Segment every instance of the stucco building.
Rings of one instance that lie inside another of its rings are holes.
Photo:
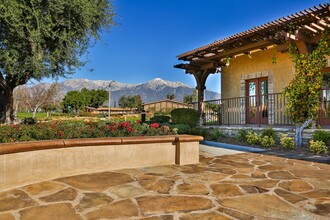
[[[171,100],[160,100],[158,101],[142,104],[145,111],[153,113],[158,112],[170,112],[174,109],[179,108],[189,108],[189,105],[186,103],[179,102]]]
[[[290,125],[292,121],[285,115],[285,98],[283,94],[283,89],[294,76],[295,72],[294,64],[289,56],[288,49],[288,42],[296,44],[301,53],[308,53],[317,43],[324,32],[330,29],[330,7],[323,4],[295,13],[228,37],[176,56],[185,63],[174,66],[185,70],[187,74],[191,74],[195,76],[198,92],[199,112],[205,123],[213,124],[241,124]],[[203,102],[204,97],[205,83],[209,74],[221,73],[221,100],[216,100]],[[325,80],[324,90],[320,92],[321,103],[318,123],[322,125],[329,125],[329,108],[330,94]],[[328,67],[323,70],[324,74],[330,72]]]

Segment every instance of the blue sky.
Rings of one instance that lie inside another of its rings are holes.
[[[172,81],[180,81],[196,87],[193,75],[186,75],[183,70],[176,69],[172,66],[181,62],[176,59],[177,55],[214,41],[279,18],[327,1],[301,0],[252,0],[248,1],[206,0],[112,0],[118,12],[117,22],[120,24],[109,32],[102,34],[103,42],[97,43],[94,47],[89,49],[88,58],[90,62],[70,78],[85,78],[93,80],[113,80],[128,83],[141,83],[157,77]],[[207,89],[220,92],[220,75],[216,74],[209,77],[206,85]]]

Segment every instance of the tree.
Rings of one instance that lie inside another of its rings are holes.
[[[101,106],[102,106],[103,103],[109,98],[108,93],[107,91],[103,90],[91,90],[90,93],[90,101],[89,106],[92,107],[97,108]]]
[[[28,88],[25,85],[19,86],[14,89],[13,97],[15,110],[14,109],[15,115],[15,117],[19,109],[22,111],[22,108],[25,108],[27,111],[28,107],[26,101],[28,92]]]
[[[295,76],[285,89],[285,95],[288,101],[286,105],[287,113],[290,117],[295,125],[295,142],[296,146],[302,146],[302,132],[312,121],[312,120],[317,118],[317,115],[320,104],[319,94],[322,84],[322,74],[321,70],[325,67],[327,61],[325,56],[330,54],[329,41],[327,40],[328,34],[324,33],[317,46],[311,45],[308,53],[301,53],[295,44],[289,44],[289,53],[295,65]]]
[[[100,33],[104,30],[109,30],[114,24],[114,20],[115,13],[112,4],[107,0],[58,0],[54,1],[40,0],[4,0],[0,2],[0,115],[0,122],[5,123],[14,123],[13,102],[13,91],[15,87],[26,84],[31,79],[39,80],[45,77],[55,78],[69,75],[74,73],[74,70],[87,63],[81,58],[86,52],[91,43],[100,40]]]
[[[140,95],[136,95],[134,96],[121,96],[118,102],[118,105],[123,108],[138,108],[136,109],[141,110],[143,109],[142,107],[143,103],[141,98]]]
[[[60,90],[61,89],[59,83],[55,83],[48,86],[44,84],[38,84],[30,88],[28,88],[26,96],[26,102],[28,106],[32,113],[32,118],[35,118],[36,113],[38,109],[42,107],[44,105],[50,105],[57,101],[58,101],[57,96]]]
[[[88,100],[83,97],[81,92],[79,91],[69,91],[65,96],[62,102],[63,109],[64,111],[68,111],[72,108],[75,112],[79,112],[80,111],[82,107],[84,107],[88,105],[87,101]]]
[[[108,92],[104,90],[89,90],[85,88],[82,88],[81,91],[71,91],[66,94],[63,100],[62,104],[64,111],[68,111],[69,108],[73,108],[75,112],[79,112],[82,108],[89,107],[99,108],[108,98]]]
[[[175,95],[173,94],[167,94],[166,98],[170,100],[173,100],[175,97]]]
[[[195,89],[191,95],[184,95],[183,100],[184,103],[190,103],[197,102],[197,92]]]
[[[42,110],[47,113],[47,116],[46,117],[48,118],[50,114],[51,111],[54,111],[58,109],[60,107],[56,104],[58,103],[51,104],[51,103],[47,104],[46,104],[41,107]]]

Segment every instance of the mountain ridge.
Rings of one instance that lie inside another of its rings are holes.
[[[60,83],[62,89],[62,93],[64,96],[67,92],[79,90],[83,88],[92,89],[103,89],[108,91],[110,82],[111,82],[111,105],[113,106],[115,102],[118,103],[119,98],[124,95],[140,95],[144,103],[152,102],[166,99],[166,94],[174,94],[175,96],[174,100],[177,101],[182,102],[184,96],[192,94],[195,89],[188,85],[181,82],[175,82],[169,81],[159,78],[155,78],[144,83],[132,84],[120,82],[109,80],[92,80],[80,78],[81,79],[72,79],[66,80]],[[204,94],[205,94],[205,100],[216,99],[220,99],[220,94],[212,91],[206,90]]]

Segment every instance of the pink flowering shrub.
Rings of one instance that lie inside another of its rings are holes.
[[[4,125],[0,126],[0,143],[24,141],[43,140],[65,139],[84,138],[118,137],[139,136],[144,136],[167,135],[176,134],[167,126],[161,126],[160,124],[154,123],[150,125],[137,123],[123,122],[113,122],[109,123],[101,122],[84,122],[80,121],[76,122],[68,121],[55,121],[57,122],[40,123],[32,125]]]

